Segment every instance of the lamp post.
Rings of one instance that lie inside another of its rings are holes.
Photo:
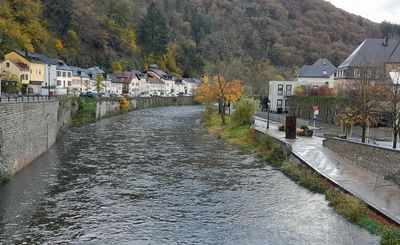
[[[270,119],[269,114],[270,116],[270,102],[268,98],[267,109],[267,130],[269,130],[269,125]]]

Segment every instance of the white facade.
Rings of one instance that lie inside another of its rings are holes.
[[[334,74],[330,75],[332,76],[326,78],[320,77],[298,77],[297,80],[300,83],[305,84],[303,85],[309,84],[313,86],[328,86],[329,88],[333,88],[334,86]]]
[[[66,94],[69,89],[72,89],[73,76],[72,71],[67,69],[61,68],[57,68],[56,88],[58,96],[59,95]]]
[[[330,86],[324,82],[320,80],[308,80],[306,81],[269,81],[269,93],[268,97],[270,101],[270,111],[279,113],[288,112],[290,107],[290,98],[295,95],[295,91],[296,87],[304,87],[313,89],[325,86]]]

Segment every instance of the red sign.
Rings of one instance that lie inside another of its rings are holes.
[[[315,111],[319,109],[319,106],[315,104],[313,105],[312,106],[312,110]]]

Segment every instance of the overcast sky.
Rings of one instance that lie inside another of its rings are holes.
[[[360,15],[373,21],[379,23],[385,20],[396,24],[400,24],[400,0],[325,0],[330,2],[337,7],[345,10],[348,12]]]

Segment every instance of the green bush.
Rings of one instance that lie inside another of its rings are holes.
[[[357,198],[351,195],[343,193],[339,191],[327,190],[326,193],[326,198],[337,212],[353,223],[357,223],[363,218],[367,217],[367,209],[366,205]]]
[[[306,125],[302,125],[301,128],[303,131],[308,129],[310,128]]]
[[[399,245],[400,243],[400,231],[392,228],[387,228],[383,230],[383,233],[381,237],[381,244],[384,245]]]
[[[253,101],[244,100],[246,101],[241,101],[235,104],[235,109],[232,115],[232,123],[236,126],[240,126],[251,125],[255,111],[257,107],[256,103]]]
[[[9,181],[10,175],[7,173],[3,171],[0,171],[0,184],[4,184],[8,182]]]
[[[266,161],[271,165],[275,167],[280,167],[282,164],[286,159],[287,158],[285,152],[279,147],[273,147],[268,153],[266,157],[265,156],[265,161]]]
[[[281,171],[286,175],[299,184],[299,185],[304,187],[308,189],[313,192],[320,193],[324,193],[327,191],[327,187],[322,183],[318,174],[309,170],[298,168],[300,167],[296,165],[289,162],[284,162],[281,167]]]
[[[96,117],[97,101],[93,99],[81,99],[80,102],[77,114],[75,116],[72,122],[74,126],[75,125],[78,125],[88,123],[94,121],[95,121]]]

